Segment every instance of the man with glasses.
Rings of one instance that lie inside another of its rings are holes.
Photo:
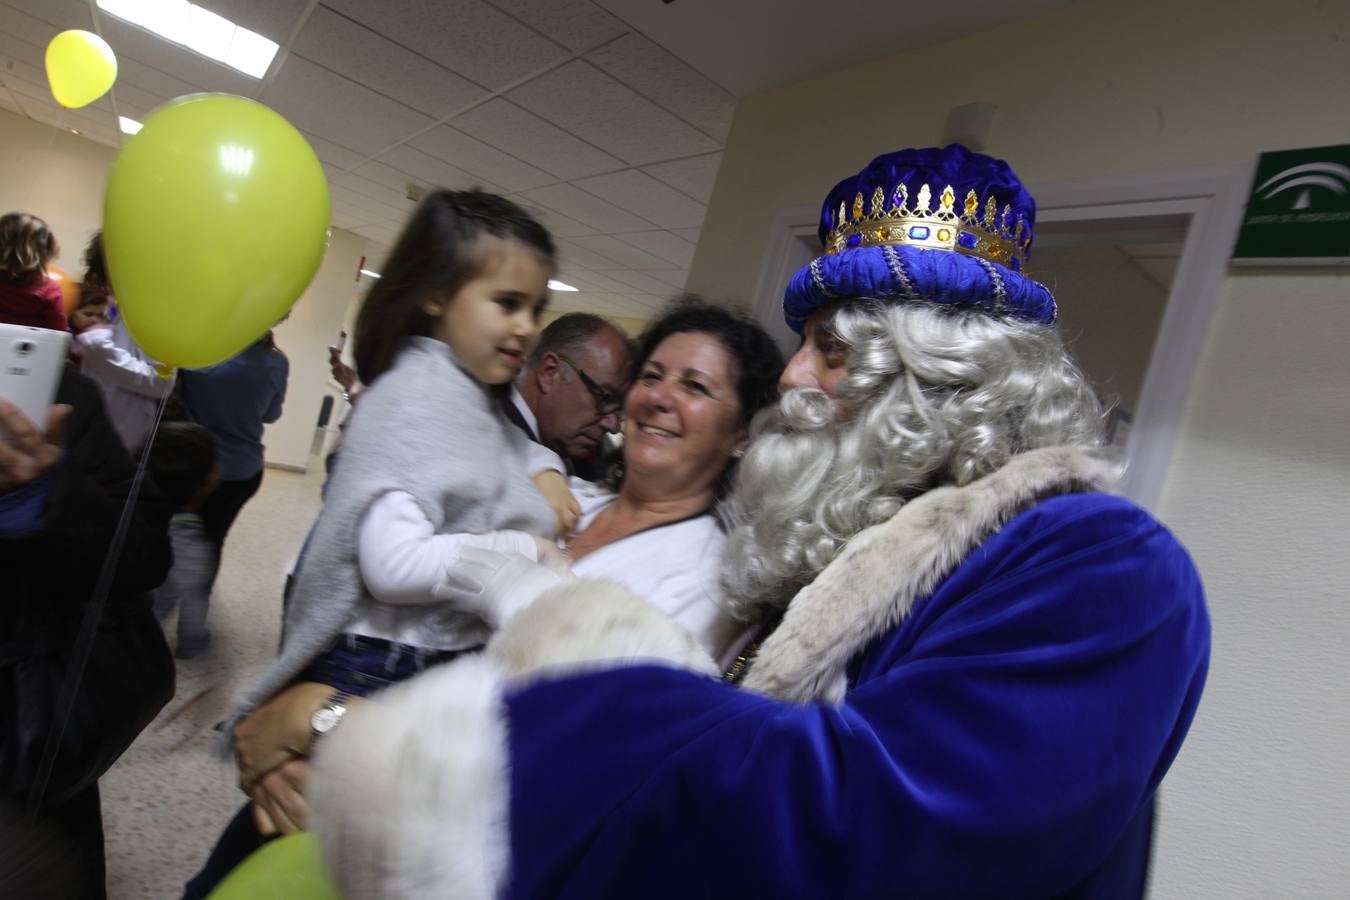
[[[622,402],[630,382],[630,342],[617,327],[597,316],[575,312],[561,317],[544,328],[514,387],[507,415],[534,439],[560,454],[577,473],[586,476],[594,472],[605,435],[619,431]]]

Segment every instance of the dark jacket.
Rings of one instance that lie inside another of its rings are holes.
[[[62,377],[56,401],[73,407],[63,427],[64,452],[59,464],[38,482],[21,489],[37,499],[27,509],[40,512],[15,534],[16,516],[0,521],[0,749],[12,768],[20,758],[28,763],[51,714],[50,703],[32,696],[31,684],[60,684],[101,569],[132,488],[135,466],[108,420],[97,385],[68,366]],[[149,591],[163,581],[172,563],[167,523],[173,510],[147,478],[128,517],[126,538],[100,621],[101,632],[121,622],[149,615]],[[152,632],[153,641],[136,645],[140,657],[127,666],[133,677],[144,671],[159,672],[160,656],[172,663],[162,637]]]

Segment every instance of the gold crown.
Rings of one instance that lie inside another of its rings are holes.
[[[942,190],[937,210],[931,210],[932,195],[929,185],[924,183],[910,208],[907,185],[901,184],[894,189],[889,207],[884,190],[879,186],[873,191],[869,212],[864,213],[864,198],[861,192],[856,195],[851,211],[841,202],[836,226],[825,241],[825,253],[832,254],[855,247],[905,245],[958,252],[979,257],[1020,271],[1026,263],[1032,236],[1022,213],[1014,213],[1010,205],[1005,205],[1000,216],[996,198],[992,195],[982,204],[974,189],[966,194],[963,213],[955,210],[955,190],[949,185]]]

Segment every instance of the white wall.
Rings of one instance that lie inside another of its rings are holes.
[[[115,150],[0,109],[0,212],[23,211],[39,215],[51,226],[62,248],[56,263],[77,279],[83,272],[80,256],[88,239],[100,226],[105,179],[116,156]],[[308,462],[309,449],[328,375],[327,345],[336,339],[352,296],[357,265],[366,248],[366,238],[334,228],[325,258],[313,282],[294,308],[291,318],[276,329],[277,342],[290,358],[291,379],[283,418],[266,430],[268,463],[304,467]]]
[[[0,109],[0,214],[19,211],[34,214],[45,220],[56,235],[61,249],[55,263],[78,280],[83,272],[81,258],[86,241],[101,227],[101,211],[105,180],[117,152],[111,148]]]
[[[266,428],[264,439],[268,464],[302,469],[308,467],[322,399],[331,390],[327,346],[336,343],[355,295],[358,266],[366,247],[366,238],[340,229],[333,229],[326,254],[314,279],[293,309],[289,318],[275,329],[276,343],[287,355],[290,365],[290,377],[283,417]]]
[[[1324,898],[1350,896],[1350,607],[1350,272],[1284,272],[1265,269],[1232,276],[1210,337],[1161,506],[1162,516],[1194,553],[1204,577],[1216,636],[1208,685],[1189,742],[1165,784],[1154,874],[1154,896],[1163,900],[1202,898]]]
[[[1152,895],[1167,900],[1346,896],[1350,882],[1350,711],[1350,362],[1350,280],[1327,270],[1298,273],[1266,270],[1228,278],[1160,510],[1190,548],[1207,583],[1215,625],[1212,676],[1193,731],[1163,789]],[[688,282],[691,289],[713,298],[743,301],[752,296],[771,228],[780,209],[819,204],[828,188],[881,152],[937,143],[948,108],[976,100],[1000,105],[991,148],[1033,183],[1176,170],[1183,167],[1248,160],[1262,150],[1344,143],[1350,67],[1350,3],[1320,0],[1273,4],[1259,1],[1083,0],[1050,15],[741,100]]]

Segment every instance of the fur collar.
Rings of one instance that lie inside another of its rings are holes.
[[[1001,469],[966,486],[934,489],[907,503],[892,519],[860,532],[811,584],[801,590],[791,601],[780,625],[764,642],[743,683],[745,687],[788,701],[805,702],[817,699],[840,703],[846,688],[845,666],[873,639],[894,629],[917,601],[932,592],[971,551],[1020,512],[1049,497],[1079,491],[1108,489],[1120,474],[1117,466],[1076,448],[1045,448],[1018,455]]]

